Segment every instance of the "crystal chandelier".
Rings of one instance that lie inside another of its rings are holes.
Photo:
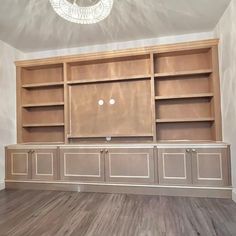
[[[82,24],[91,24],[96,23],[103,20],[104,19],[110,14],[113,4],[113,0],[100,0],[95,4],[91,6],[81,6],[77,5],[77,1],[73,0],[73,4],[67,0],[50,0],[52,6],[56,13],[63,18],[71,22]]]

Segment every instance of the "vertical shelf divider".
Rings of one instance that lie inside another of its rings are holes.
[[[222,123],[221,108],[220,89],[219,69],[218,49],[216,45],[215,45],[211,47],[211,56],[210,54],[212,66],[211,83],[212,90],[214,95],[212,99],[212,112],[214,116],[215,120],[213,124],[213,136],[216,141],[218,141],[222,140]]]
[[[68,68],[69,65],[65,62],[63,64],[63,73],[64,89],[64,141],[67,145],[68,141],[68,136],[67,138],[68,130],[68,126],[69,122],[68,115],[68,85],[67,83],[69,74],[68,76],[69,71]]]
[[[153,141],[156,142],[157,140],[157,136],[156,131],[157,133],[156,124],[156,109],[155,92],[155,85],[154,68],[154,55],[151,51],[150,56],[150,65],[151,69],[150,67],[151,77],[151,99],[152,115],[152,123],[153,137]]]

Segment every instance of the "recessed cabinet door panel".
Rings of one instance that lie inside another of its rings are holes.
[[[61,177],[63,180],[74,181],[100,181],[98,182],[104,181],[104,160],[103,151],[102,153],[100,149],[94,149],[91,148],[87,149],[61,149],[60,152],[60,165]]]
[[[228,153],[227,149],[212,149],[208,148],[210,149],[196,149],[192,154],[193,183],[197,185],[206,186],[228,186],[229,184],[229,170],[228,165],[229,167]]]
[[[57,150],[55,149],[43,149],[41,150],[34,150],[32,156],[32,178],[38,180],[36,179],[43,180],[53,180],[57,179],[58,175],[58,169]]]
[[[125,148],[120,148],[118,149],[109,149],[105,156],[106,168],[106,181],[109,182],[132,183],[154,183],[154,169],[153,149]]]
[[[159,149],[158,152],[158,166],[159,180],[160,184],[175,185],[185,185],[190,184],[192,183],[191,174],[191,154],[184,149],[175,149],[169,148],[171,149]]]
[[[6,162],[6,179],[21,180],[26,180],[31,179],[31,157],[28,149],[7,149]]]

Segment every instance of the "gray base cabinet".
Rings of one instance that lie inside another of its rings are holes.
[[[39,180],[54,180],[58,179],[58,160],[57,149],[36,149],[32,151],[32,179]]]
[[[105,163],[106,181],[109,182],[132,183],[137,183],[141,184],[145,183],[147,184],[154,183],[154,160],[153,149],[143,148],[114,148],[105,150],[106,157],[105,158]]]
[[[5,161],[6,165],[6,179],[15,180],[28,180],[32,178],[31,165],[32,165],[31,158],[31,154],[30,149],[6,149],[6,157]]]
[[[160,184],[173,185],[184,185],[207,186],[228,186],[231,184],[230,179],[230,161],[228,152],[228,148],[189,148],[185,149],[179,148],[173,148],[163,149],[163,148],[158,150],[158,166],[156,169],[159,176],[159,180]]]
[[[193,184],[201,186],[226,186],[230,185],[229,166],[228,150],[226,149],[206,149],[203,148],[199,149],[193,149],[192,156],[192,168]]]
[[[60,148],[60,175],[62,180],[71,181],[81,181],[104,182],[105,178],[104,177],[104,153],[103,149],[91,148]]]
[[[114,147],[104,148],[90,147],[62,146],[47,146],[39,145],[29,146],[29,149],[25,144],[22,148],[18,145],[14,148],[6,148],[6,180],[24,181],[28,180],[43,181],[80,182],[121,184],[140,185],[163,185],[194,186],[225,187],[231,185],[230,166],[230,155],[227,147],[191,148],[172,147],[168,144],[168,148],[156,148],[148,146],[138,147],[134,146],[128,147]]]
[[[191,154],[189,150],[180,148],[178,149],[174,148],[170,148],[166,149],[159,149],[158,152],[158,167],[159,183],[165,185],[165,184],[169,185],[187,185],[192,183],[191,168]]]
[[[57,148],[53,149],[47,149],[6,149],[6,178],[12,180],[50,180],[54,180],[58,179],[58,171],[57,152]]]

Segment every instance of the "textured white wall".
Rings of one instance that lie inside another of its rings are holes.
[[[232,178],[234,190],[234,194],[233,197],[236,202],[236,48],[235,44],[236,40],[236,0],[230,2],[230,4],[216,27],[215,32],[216,37],[220,38],[219,56],[220,62],[221,87],[222,103],[223,134],[224,141],[231,143],[231,152],[232,174]]]
[[[210,39],[214,38],[214,32],[212,31],[213,32],[208,32],[196,33],[180,35],[173,36],[163,37],[148,39],[144,39],[133,41],[129,41],[125,42],[115,43],[96,45],[83,47],[73,48],[69,48],[56,50],[44,51],[29,53],[25,54],[25,59],[33,59],[51,57],[56,56],[73,55],[87,53],[99,52],[104,51],[119,50],[133,48],[149,46],[156,45],[164,44],[168,44],[184,42],[200,40]]]
[[[16,96],[15,69],[14,62],[17,58],[21,58],[23,54],[22,54],[17,50],[1,41],[0,42],[0,189],[4,187],[5,168],[4,147],[6,145],[11,144],[16,142]]]

